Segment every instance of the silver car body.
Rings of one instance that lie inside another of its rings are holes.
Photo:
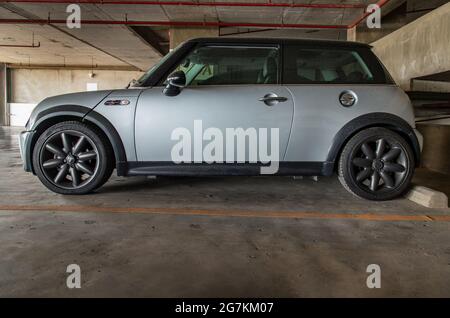
[[[284,174],[330,174],[340,148],[352,133],[363,127],[401,123],[398,129],[409,139],[416,154],[420,153],[422,138],[415,128],[415,118],[411,104],[406,94],[393,83],[379,84],[360,84],[236,85],[222,85],[184,88],[179,96],[169,97],[163,93],[163,84],[155,84],[148,87],[138,87],[130,89],[77,93],[48,98],[40,103],[34,110],[27,125],[27,130],[21,136],[21,152],[27,171],[33,171],[31,156],[36,132],[42,124],[52,118],[76,118],[87,121],[99,126],[109,138],[114,148],[119,175],[158,174],[158,169],[141,169],[145,164],[171,162],[171,149],[174,143],[171,139],[171,132],[178,127],[184,127],[191,130],[192,134],[194,120],[202,119],[204,127],[216,127],[223,130],[230,127],[254,128],[271,127],[279,128],[280,134],[279,158],[282,163],[322,163],[318,169],[307,169],[289,170]],[[268,108],[258,99],[271,93],[288,98],[286,102]],[[340,95],[348,90],[358,98],[354,107],[343,107],[339,99]],[[127,100],[129,104],[121,106],[109,106],[106,102],[112,100]],[[328,163],[328,168],[324,170],[324,163]],[[166,170],[163,174],[172,174]]]

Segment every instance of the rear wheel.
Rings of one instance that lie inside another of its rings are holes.
[[[347,190],[357,196],[367,199],[380,201],[393,199],[403,194],[408,188],[414,173],[415,162],[411,148],[404,138],[392,131],[385,128],[377,127],[365,130],[352,137],[343,150],[340,158],[338,172],[340,181]]]
[[[36,143],[33,153],[33,162],[36,173],[42,183],[48,188],[56,193],[65,194],[83,194],[88,193],[101,186],[110,176],[113,170],[112,157],[112,151],[110,146],[101,133],[94,128],[79,122],[61,122],[47,129],[39,138]]]

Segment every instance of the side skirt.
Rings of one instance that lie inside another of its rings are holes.
[[[146,176],[150,175],[155,176],[261,176],[261,167],[270,166],[259,163],[226,163],[222,164],[194,163],[186,163],[176,164],[172,162],[128,162],[126,176]],[[330,176],[333,174],[334,162],[280,162],[278,172],[273,175],[282,176]]]

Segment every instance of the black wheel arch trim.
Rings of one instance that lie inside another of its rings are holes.
[[[410,124],[403,119],[395,115],[387,113],[370,113],[358,117],[352,120],[339,130],[339,131],[335,136],[331,147],[328,154],[327,161],[330,162],[336,163],[343,148],[350,138],[354,136],[357,133],[365,129],[373,127],[384,127],[392,130],[403,136],[410,145],[414,154],[416,166],[420,166],[421,152],[419,142],[413,128]]]
[[[31,130],[36,131],[40,125],[53,118],[67,116],[71,116],[78,117],[81,122],[89,122],[97,126],[104,133],[111,143],[114,152],[116,163],[117,173],[120,177],[126,173],[127,159],[125,149],[121,138],[117,131],[107,118],[95,111],[95,110],[88,107],[76,105],[62,105],[58,106],[52,107],[41,112],[37,115],[35,123]],[[30,162],[34,145],[38,139],[38,134],[34,134],[29,146],[29,155],[28,155]]]

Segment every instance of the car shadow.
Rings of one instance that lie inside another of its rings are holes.
[[[155,178],[139,177],[131,177],[129,178],[115,178],[111,180],[95,192],[98,193],[114,193],[136,191],[141,191],[174,187],[183,187],[185,186],[192,187],[196,185],[208,183],[208,184],[215,183],[223,183],[226,178],[224,177],[159,177]]]

